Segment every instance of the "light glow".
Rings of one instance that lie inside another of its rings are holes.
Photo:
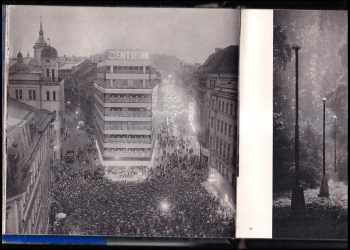
[[[168,201],[166,200],[164,200],[160,202],[160,210],[163,212],[168,212],[170,208],[170,205]]]

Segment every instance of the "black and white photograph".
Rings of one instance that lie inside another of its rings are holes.
[[[231,9],[204,9],[86,7],[35,6],[6,6],[5,63],[4,91],[5,110],[3,114],[5,147],[3,152],[5,199],[5,234],[84,235],[105,235],[128,237],[231,238],[235,236],[236,194],[236,183],[238,172],[238,86],[240,11]],[[321,80],[325,88],[314,97],[315,110],[310,107],[314,120],[300,120],[301,132],[305,123],[316,143],[322,136],[316,128],[322,125],[322,112],[318,104],[318,94],[327,97],[327,126],[326,171],[329,176],[329,197],[342,195],[347,185],[344,131],[347,114],[345,109],[338,109],[337,103],[343,101],[347,87],[347,71],[338,65],[347,65],[345,54],[329,55],[322,65],[317,65],[319,59],[314,59],[315,67],[322,67],[322,72],[314,71],[312,76]],[[340,28],[332,33],[340,35],[325,42],[333,51],[346,51],[347,47],[342,32],[346,32]],[[307,176],[311,188],[317,188],[322,164],[316,161]],[[333,116],[337,116],[337,164],[336,173],[333,164]],[[308,149],[321,157],[318,151],[321,145],[316,144]],[[345,203],[331,213],[339,211],[340,221],[345,217],[341,213]],[[288,73],[294,72],[293,65],[287,63]],[[307,51],[306,45],[300,52],[301,58]],[[335,21],[340,22],[343,16],[336,15]],[[306,74],[305,79],[315,81]],[[334,202],[344,202],[338,197]],[[293,82],[283,83],[292,86]],[[300,168],[306,170],[301,163]]]
[[[274,110],[273,133],[273,238],[312,239],[347,239],[348,231],[348,100],[348,11],[309,10],[274,10],[273,64],[273,105]]]

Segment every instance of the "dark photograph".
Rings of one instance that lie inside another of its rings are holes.
[[[5,158],[6,190],[5,195],[6,211],[5,234],[106,235],[129,237],[233,238],[235,234],[237,159],[237,123],[240,11],[229,9],[183,9],[22,6],[6,6],[6,74],[4,83],[6,104],[4,120],[6,147],[2,153]],[[342,165],[339,150],[339,172]]]
[[[348,231],[348,124],[348,15],[346,11],[282,10],[274,10],[273,64],[274,105],[273,136],[273,238],[314,239],[347,239]]]

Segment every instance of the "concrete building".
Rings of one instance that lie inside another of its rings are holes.
[[[34,58],[24,61],[22,53],[18,52],[16,61],[9,69],[8,95],[13,98],[39,109],[44,109],[50,111],[56,111],[57,118],[56,118],[54,126],[56,138],[55,145],[55,158],[60,160],[61,150],[61,131],[64,125],[63,112],[64,114],[64,80],[61,80],[58,76],[59,69],[57,60],[58,54],[56,49],[45,42],[42,24],[40,23],[39,37],[33,46],[34,52]]]
[[[6,131],[7,159],[6,170],[7,177],[6,182],[6,234],[44,234],[48,233],[49,218],[49,205],[50,169],[52,164],[54,140],[53,129],[55,116],[54,112],[50,112],[45,110],[40,110],[8,97],[7,108]]]
[[[145,178],[152,161],[154,142],[155,144],[154,129],[154,119],[153,112],[157,104],[158,94],[158,85],[160,82],[160,74],[151,68],[148,53],[138,50],[116,50],[108,59],[98,63],[97,70],[97,79],[94,85],[96,89],[95,96],[95,101],[94,118],[97,134],[97,143],[102,163],[106,168],[106,176],[116,180],[122,179],[135,180]]]
[[[237,114],[238,108],[238,46],[230,46],[224,49],[216,49],[214,54],[210,55],[204,64],[199,68],[198,73],[197,102],[199,102],[200,112],[200,128],[199,141],[201,145],[201,158],[202,164],[206,164],[209,168],[216,169],[229,183],[234,184],[237,175],[238,151],[238,136],[237,132],[238,118]]]

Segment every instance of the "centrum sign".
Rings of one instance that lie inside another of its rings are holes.
[[[139,50],[113,50],[115,51],[111,51],[114,59],[125,60],[148,60],[149,58],[149,53],[145,51]]]

